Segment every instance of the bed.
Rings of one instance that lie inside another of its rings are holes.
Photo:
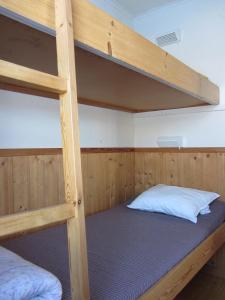
[[[91,299],[111,300],[118,299],[137,299],[143,295],[181,261],[218,228],[222,225],[225,219],[225,204],[220,201],[215,201],[211,206],[212,214],[199,216],[197,224],[178,218],[160,214],[130,210],[124,204],[86,218],[89,271],[90,289]],[[27,259],[51,272],[59,278],[63,287],[63,300],[71,300],[70,291],[66,225],[59,226],[4,242],[2,245]]]

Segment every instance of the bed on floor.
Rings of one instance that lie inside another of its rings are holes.
[[[157,291],[157,285],[161,280],[166,282],[162,284],[169,284],[168,280],[172,278],[176,288],[176,273],[179,277],[179,281],[183,279],[185,287],[186,279],[190,280],[196,273],[215,251],[215,247],[224,242],[225,230],[224,224],[225,216],[225,204],[218,200],[211,205],[211,214],[198,216],[198,224],[179,218],[157,213],[143,212],[129,209],[123,204],[110,210],[93,215],[86,218],[90,289],[91,299],[111,300],[144,298],[149,299],[161,299],[159,294],[149,295],[150,290]],[[63,288],[63,300],[71,300],[70,289],[66,226],[61,225],[52,228],[4,242],[3,246],[51,272],[61,281]],[[173,297],[173,285],[167,292],[169,296]],[[154,289],[149,289],[154,286]]]

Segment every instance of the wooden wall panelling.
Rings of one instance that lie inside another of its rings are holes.
[[[160,182],[161,178],[162,166],[162,154],[160,153],[142,153],[136,152],[135,155],[135,194],[139,194],[140,193],[146,189]]]
[[[60,149],[53,151],[46,149],[38,149],[36,152],[35,149],[27,149],[26,151],[18,150],[0,151],[0,215],[29,210],[64,203],[65,198],[62,162],[62,155]],[[134,196],[134,152],[129,149],[106,149],[102,150],[92,149],[91,150],[85,149],[81,156],[84,186],[85,211],[86,215],[92,214],[112,207],[129,199]]]
[[[150,149],[145,151],[139,151],[135,152],[135,193],[137,194],[143,191],[147,188],[156,184],[161,183],[174,185],[178,185],[195,188],[203,189],[220,193],[225,200],[225,152],[197,152],[191,151],[188,154],[187,150],[179,152],[175,150],[174,152],[171,151],[165,152],[165,150],[159,151],[151,151]]]
[[[22,156],[24,157],[15,157],[9,158],[12,162],[12,179],[13,183],[12,188],[12,193],[13,193],[11,201],[13,205],[12,213],[13,212],[22,212],[28,210],[30,206],[30,200],[31,200],[33,196],[33,192],[30,187],[30,170],[29,161],[30,157]]]
[[[42,208],[53,205],[59,204],[64,202],[64,194],[62,168],[62,158],[60,154],[54,155],[38,155],[24,156],[0,157],[0,213],[1,215],[18,212],[22,212],[31,209]]]
[[[134,193],[134,182],[133,178],[134,164],[134,152],[121,152],[113,153],[104,152],[102,153],[82,153],[82,165],[84,185],[85,211],[87,215],[95,213],[99,211],[105,210],[110,208],[133,197]]]
[[[11,190],[12,182],[12,160],[6,157],[0,157],[0,215],[12,213],[11,212],[13,208],[12,205],[11,197],[12,199],[12,188]]]

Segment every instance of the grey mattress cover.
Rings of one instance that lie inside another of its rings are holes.
[[[90,289],[91,299],[105,300],[136,299],[141,295],[155,283],[218,227],[225,219],[225,204],[219,201],[215,201],[211,206],[212,213],[208,215],[199,216],[197,224],[178,218],[161,214],[137,211],[128,209],[124,204],[110,210],[96,214],[86,218]],[[63,286],[63,300],[71,300],[70,289],[67,247],[66,226],[61,225],[1,243],[2,245],[15,252],[32,262],[43,267],[57,276],[60,280]]]

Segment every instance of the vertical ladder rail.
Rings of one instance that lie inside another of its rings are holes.
[[[67,80],[67,92],[60,95],[60,102],[61,124],[63,143],[63,159],[66,202],[74,203],[75,217],[68,220],[67,225],[69,254],[70,272],[72,299],[81,300],[89,299],[88,270],[87,258],[86,239],[84,211],[82,177],[79,135],[78,112],[77,91],[75,65],[75,52],[73,33],[72,6],[70,0],[55,0],[55,14],[56,32],[57,54],[58,70],[59,76]]]

